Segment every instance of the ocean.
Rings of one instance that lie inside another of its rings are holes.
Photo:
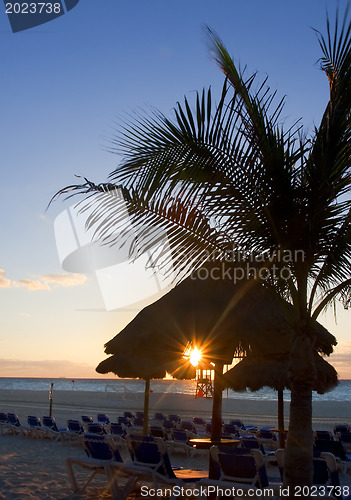
[[[0,389],[19,390],[49,391],[52,382],[54,391],[88,391],[99,392],[140,393],[144,392],[145,381],[136,379],[79,379],[55,378],[51,379],[47,378],[0,378]],[[180,393],[184,394],[195,395],[196,389],[196,382],[187,380],[151,380],[151,390],[156,393]],[[313,392],[313,401],[351,401],[351,380],[340,380],[338,386],[331,391],[322,395]],[[231,390],[227,390],[223,391],[223,397],[233,399],[268,400],[277,400],[277,392],[269,388],[264,388],[256,392],[248,391],[239,393]],[[284,391],[284,399],[289,402],[290,396],[290,391]]]

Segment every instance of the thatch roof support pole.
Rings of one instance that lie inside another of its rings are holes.
[[[220,441],[222,433],[222,397],[223,383],[222,379],[223,371],[223,364],[216,363],[214,374],[213,402],[212,409],[211,439],[213,441]]]
[[[280,389],[276,392],[278,392],[278,420],[279,442],[279,447],[284,449],[285,445],[284,416],[284,404],[283,391],[284,390]]]
[[[148,424],[149,408],[149,404],[150,384],[150,379],[148,378],[146,380],[145,378],[145,383],[144,404],[144,408],[143,429],[143,435],[146,436],[148,435]]]

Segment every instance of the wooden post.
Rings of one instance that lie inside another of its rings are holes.
[[[214,381],[213,400],[212,413],[211,436],[211,440],[216,442],[220,441],[222,433],[222,380],[221,380],[223,373],[223,364],[216,364],[214,372]]]
[[[279,442],[279,447],[281,448],[285,448],[285,440],[284,419],[284,407],[283,390],[281,389],[277,391],[278,393],[278,420]]]
[[[149,404],[150,384],[150,379],[145,379],[145,383],[144,404],[144,408],[143,429],[143,435],[146,436],[148,435],[148,424]]]
[[[52,417],[52,413],[53,397],[53,383],[51,383],[49,393],[49,416]]]

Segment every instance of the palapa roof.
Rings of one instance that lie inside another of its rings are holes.
[[[132,358],[133,364],[142,366],[140,360],[148,361],[154,366],[147,369],[148,373],[162,374],[165,370],[176,375],[173,367],[178,366],[186,345],[190,342],[202,348],[203,353],[209,361],[231,364],[234,352],[243,354],[252,351],[259,355],[281,355],[289,352],[294,332],[294,308],[270,289],[255,281],[242,281],[235,283],[230,279],[212,279],[208,273],[199,274],[207,279],[189,277],[157,301],[143,309],[126,327],[105,345],[105,353],[114,355],[99,364],[97,371],[104,373],[111,371],[120,375],[121,370],[113,363],[125,355]],[[314,327],[317,338],[316,347],[318,351],[330,354],[337,339],[316,321]],[[135,369],[131,366],[131,373],[135,373]]]
[[[245,358],[224,374],[222,378],[224,387],[228,387],[237,392],[242,392],[248,389],[252,391],[256,391],[264,387],[269,387],[278,390],[290,389],[290,383],[288,371],[288,365],[289,361],[287,356],[279,357],[259,357],[252,355]],[[329,391],[336,387],[338,383],[338,376],[336,371],[333,366],[324,359],[316,352],[314,356],[316,369],[316,375],[312,389],[321,394]]]

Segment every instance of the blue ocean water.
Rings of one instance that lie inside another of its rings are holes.
[[[145,384],[144,380],[132,379],[77,379],[73,380],[64,378],[51,379],[47,378],[0,378],[0,389],[49,391],[51,383],[54,383],[54,391],[74,391],[113,392],[123,393],[134,392],[144,392]],[[151,380],[151,390],[156,393],[179,393],[191,395],[195,395],[196,389],[196,381],[186,380]],[[318,401],[351,401],[351,380],[340,380],[338,386],[330,392],[320,395],[314,392],[313,395],[313,400]],[[227,397],[231,399],[270,400],[277,400],[277,392],[269,388],[264,388],[256,392],[247,391],[238,393],[231,390],[223,391],[223,398]],[[285,390],[284,398],[287,402],[290,398],[290,392]]]

